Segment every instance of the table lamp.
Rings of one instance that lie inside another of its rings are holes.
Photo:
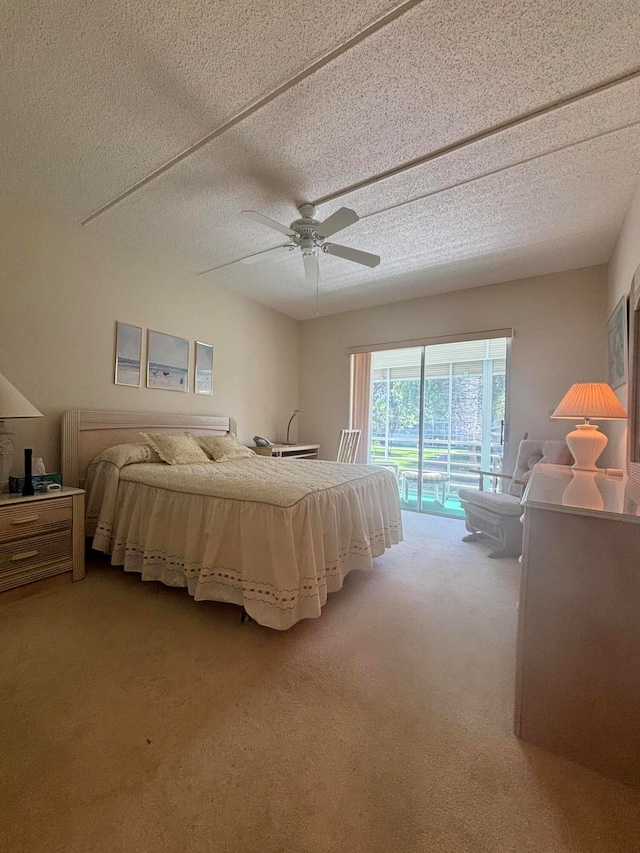
[[[297,409],[292,411],[291,416],[289,420],[287,428],[286,439],[283,443],[285,445],[295,445],[296,442],[290,440],[290,429],[292,422],[297,415],[301,413],[301,410]]]
[[[7,490],[13,455],[13,434],[5,429],[4,420],[12,418],[21,418],[44,417],[41,413],[0,373],[0,492]]]
[[[551,416],[555,419],[565,419],[584,418],[584,423],[576,425],[576,429],[566,436],[566,442],[575,460],[573,468],[582,471],[597,471],[595,463],[606,446],[608,439],[603,433],[598,432],[598,426],[589,422],[593,419],[602,420],[626,420],[627,414],[609,385],[605,383],[577,383],[572,385]]]

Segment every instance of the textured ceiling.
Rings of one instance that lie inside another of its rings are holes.
[[[322,218],[343,204],[354,208],[363,219],[331,240],[380,254],[383,262],[373,270],[322,254],[318,313],[324,314],[607,261],[640,174],[640,8],[636,0],[445,1],[323,0],[301,7],[279,0],[184,0],[180,3],[116,0],[91,5],[79,0],[36,0],[23,4],[0,0],[3,24],[0,45],[2,132],[0,176],[8,193],[62,211],[100,233],[175,259],[214,282],[300,319],[316,315],[316,294],[308,292],[299,253],[246,266],[236,260],[283,242],[280,235],[240,216],[242,208],[253,208],[289,225],[301,201],[321,201]]]

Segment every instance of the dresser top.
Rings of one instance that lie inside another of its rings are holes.
[[[576,471],[569,466],[540,464],[535,466],[525,491],[522,502],[525,507],[536,508],[581,515],[591,515],[640,524],[640,501],[637,494],[632,495],[627,477],[610,476],[603,470],[596,472]]]
[[[83,493],[84,490],[71,487],[62,486],[59,490],[55,490],[50,492],[37,492],[33,495],[24,497],[20,494],[16,493],[0,493],[0,507],[8,505],[12,505],[56,498],[63,495],[66,496]]]

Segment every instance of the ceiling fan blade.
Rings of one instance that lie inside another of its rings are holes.
[[[356,222],[359,221],[359,217],[353,210],[346,207],[342,207],[318,225],[316,229],[316,234],[322,238],[326,238]]]
[[[274,257],[279,257],[283,256],[296,248],[293,244],[284,244],[272,248],[261,251],[240,259],[240,263],[247,265],[253,264],[266,259],[265,256]]]
[[[241,213],[254,221],[278,231],[288,236],[295,236],[295,232],[289,228],[262,214],[256,211],[250,210],[243,210]]]
[[[306,280],[309,287],[311,289],[317,290],[319,282],[319,264],[317,255],[313,254],[305,254],[303,257]]]
[[[376,267],[380,262],[380,257],[371,253],[366,252],[337,244],[329,243],[325,243],[322,247],[323,251],[329,254],[333,255],[370,267]]]

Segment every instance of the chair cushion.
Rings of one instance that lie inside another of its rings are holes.
[[[459,499],[464,502],[474,505],[493,512],[499,515],[519,517],[523,513],[523,509],[520,502],[520,498],[507,494],[481,491],[468,488],[461,488],[458,492]]]
[[[548,440],[543,442],[542,447],[543,458],[539,461],[546,464],[569,465],[573,465],[574,459],[565,440]]]
[[[514,481],[528,482],[531,473],[535,464],[542,460],[543,454],[542,446],[544,441],[533,439],[523,439],[520,443],[513,476]],[[524,486],[517,482],[512,482],[508,490],[510,495],[521,498]]]

